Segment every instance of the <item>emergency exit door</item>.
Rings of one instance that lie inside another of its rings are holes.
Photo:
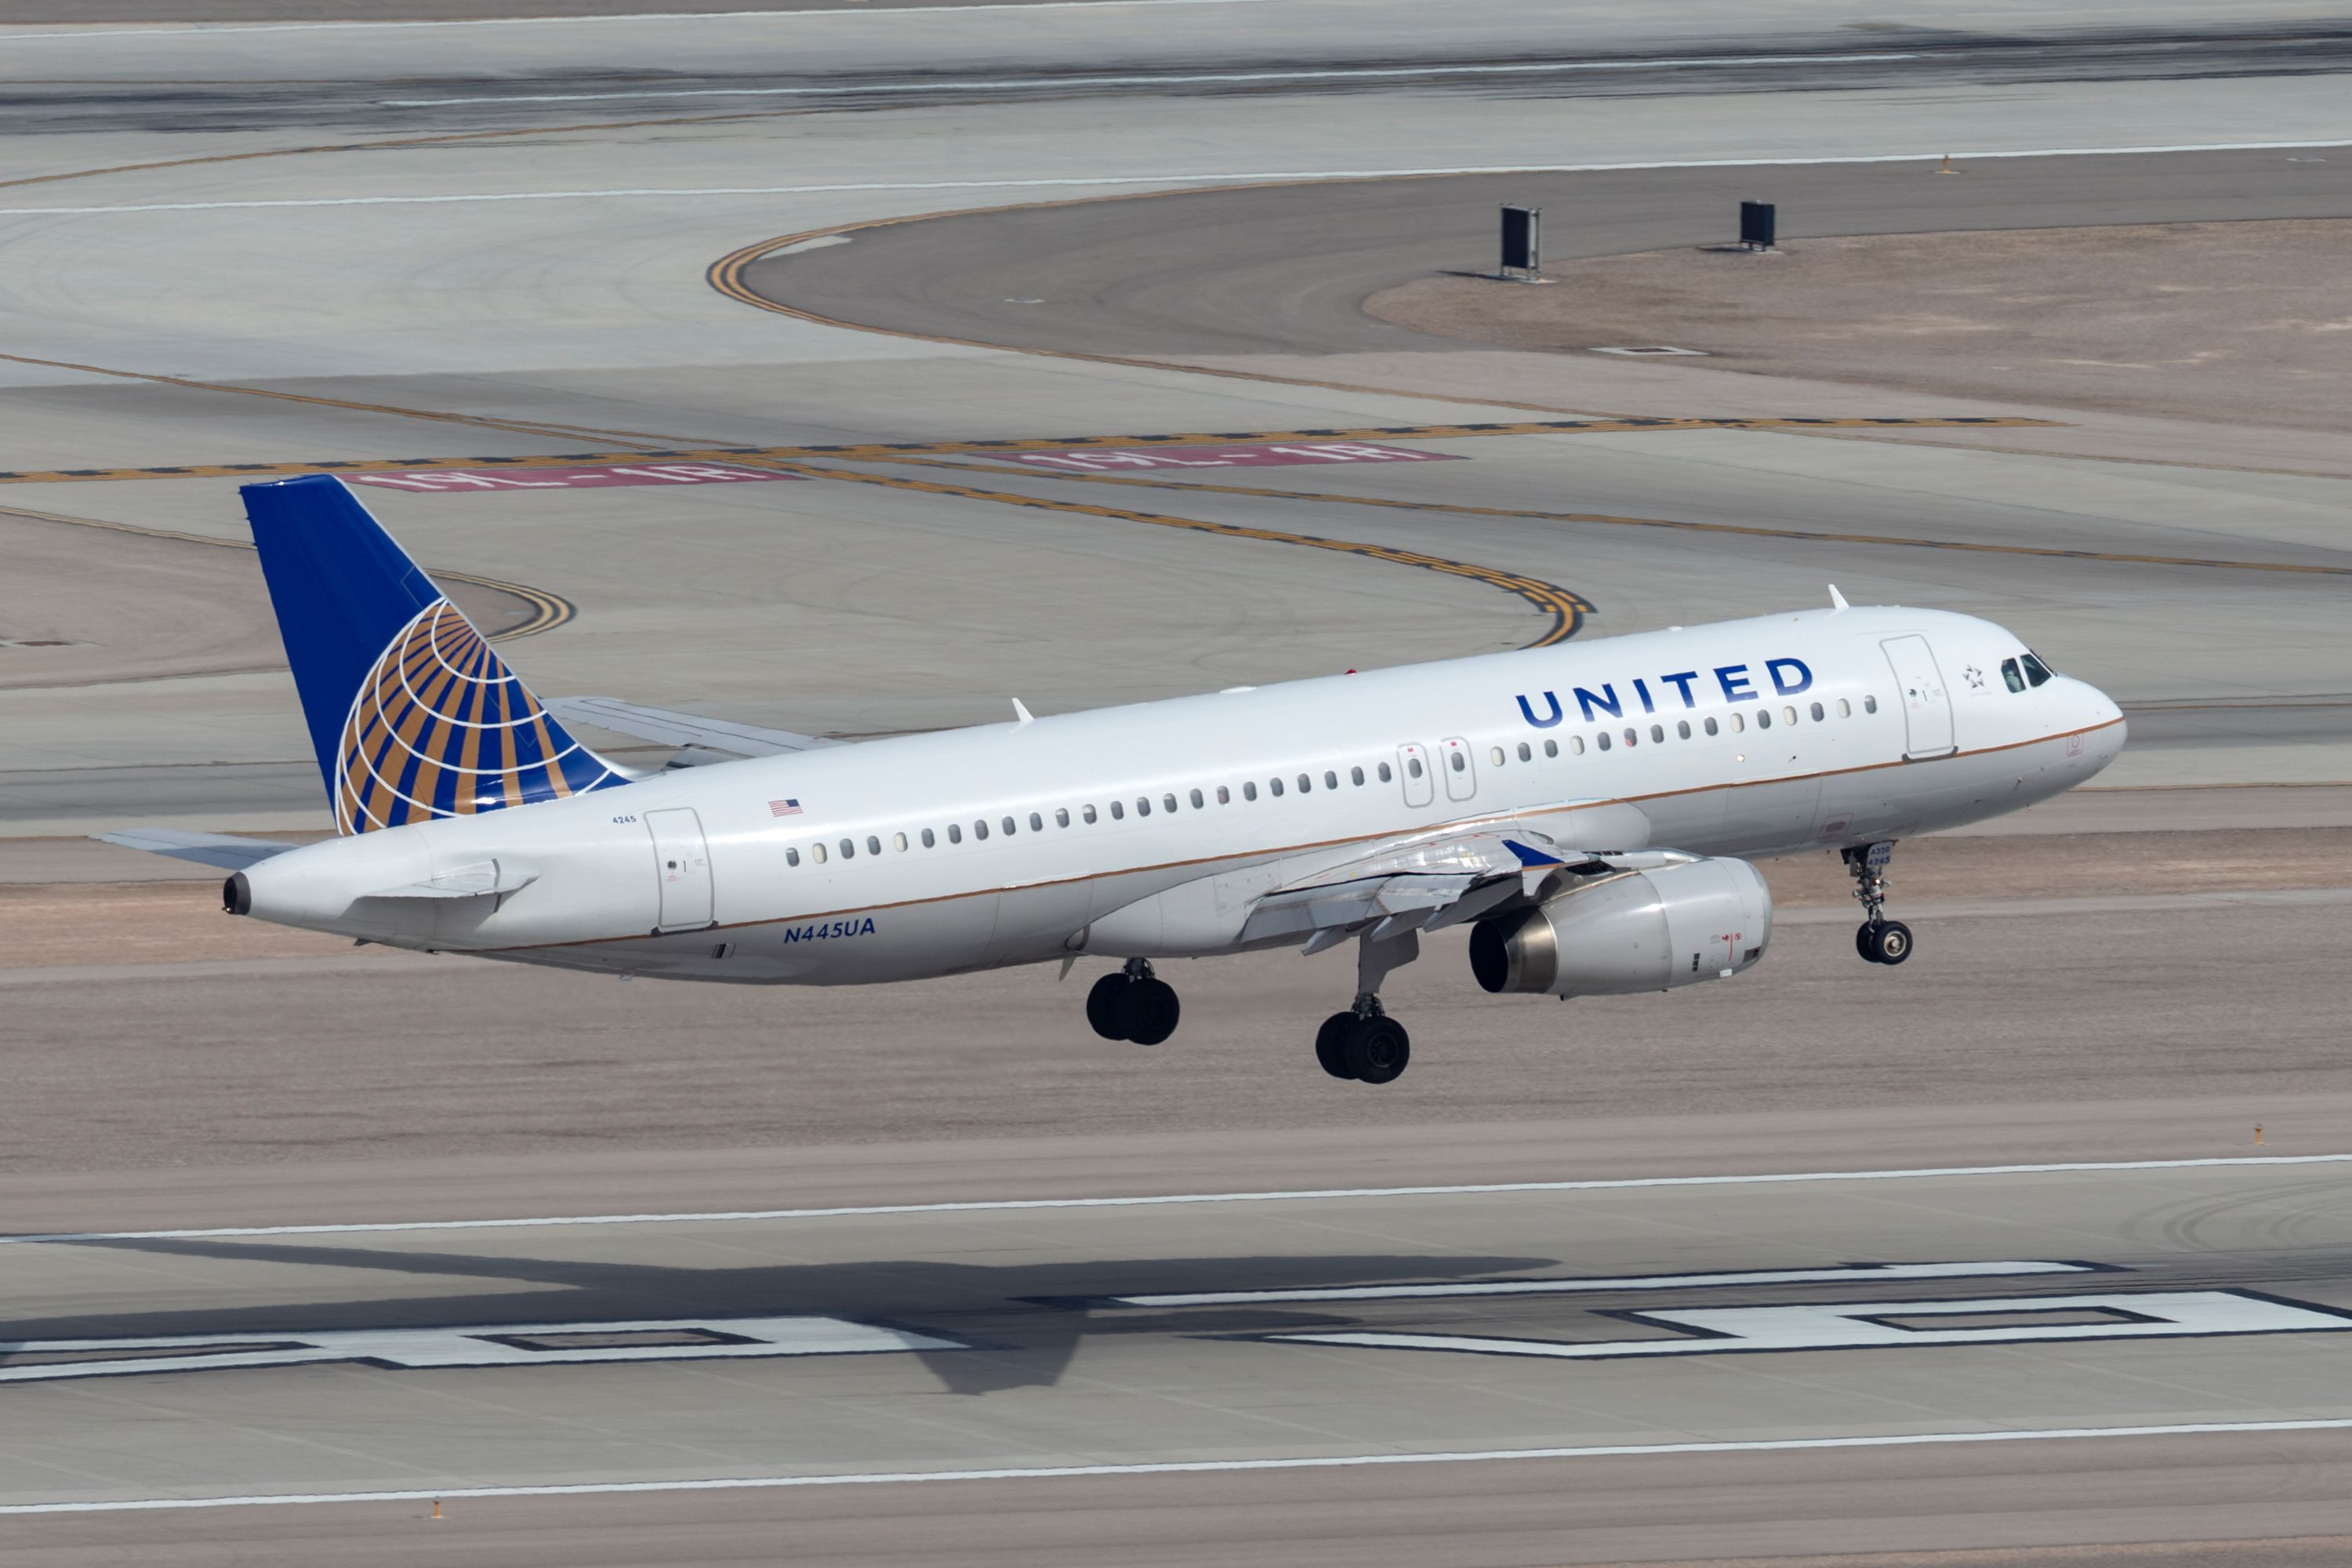
[[[1930,646],[1923,636],[1913,635],[1884,640],[1883,646],[1896,681],[1907,729],[1906,757],[1915,759],[1948,754],[1956,749],[1953,719],[1948,695]]]
[[[659,891],[657,931],[692,930],[714,923],[712,879],[706,840],[697,812],[688,807],[648,812],[644,816],[652,839]]]

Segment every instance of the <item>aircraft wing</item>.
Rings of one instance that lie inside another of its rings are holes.
[[[680,711],[640,706],[604,696],[549,699],[543,705],[565,722],[590,725],[662,744],[719,752],[747,758],[807,751],[845,743],[821,737],[738,723]]]
[[[1241,933],[1244,943],[1307,933],[1304,952],[1318,952],[1364,929],[1376,942],[1408,932],[1433,931],[1479,918],[1516,900],[1535,900],[1553,879],[1585,878],[1698,858],[1676,850],[1591,851],[1564,845],[1546,832],[1516,827],[1489,827],[1456,834],[1423,837],[1384,846],[1370,854],[1274,888],[1256,898]]]
[[[299,846],[279,841],[161,828],[134,828],[94,836],[101,841],[230,870],[239,870]]]

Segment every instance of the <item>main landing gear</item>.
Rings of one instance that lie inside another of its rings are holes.
[[[1148,960],[1128,959],[1123,971],[1101,977],[1089,991],[1086,1005],[1087,1019],[1097,1033],[1107,1039],[1120,1040],[1153,1047],[1169,1039],[1181,1019],[1181,1004],[1173,988],[1155,976]]]
[[[1863,903],[1867,917],[1856,932],[1856,951],[1865,962],[1891,965],[1903,963],[1912,953],[1913,937],[1907,925],[1885,919],[1884,908],[1888,889],[1885,873],[1894,847],[1892,841],[1843,848],[1841,854],[1856,884],[1854,896]]]
[[[1376,942],[1368,931],[1361,940],[1359,962],[1359,991],[1351,1009],[1328,1017],[1318,1032],[1315,1048],[1318,1061],[1331,1077],[1377,1085],[1391,1082],[1405,1070],[1411,1057],[1410,1035],[1401,1024],[1385,1015],[1376,991],[1388,973],[1418,957],[1418,932],[1406,931]]]

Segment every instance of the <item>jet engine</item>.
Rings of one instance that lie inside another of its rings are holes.
[[[1761,959],[1769,939],[1772,908],[1769,889],[1753,865],[1735,858],[1709,858],[1614,875],[1584,885],[1536,908],[1477,923],[1468,946],[1474,974],[1486,992],[1594,995],[1664,990],[1739,973]]]

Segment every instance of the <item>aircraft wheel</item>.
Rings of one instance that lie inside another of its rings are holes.
[[[1908,959],[1913,950],[1912,933],[1907,926],[1898,921],[1886,921],[1876,929],[1874,943],[1876,962],[1888,965],[1900,964]]]
[[[1355,1076],[1347,1066],[1346,1043],[1348,1033],[1358,1021],[1354,1013],[1341,1012],[1328,1017],[1318,1030],[1315,1046],[1316,1058],[1324,1070],[1335,1079],[1350,1079]]]
[[[1356,1020],[1345,1038],[1345,1062],[1352,1078],[1369,1084],[1383,1084],[1392,1081],[1403,1072],[1410,1059],[1409,1033],[1393,1019],[1380,1016]]]
[[[1881,962],[1876,952],[1876,922],[1866,921],[1857,928],[1855,938],[1856,952],[1866,962],[1875,963]]]
[[[1122,997],[1130,983],[1124,973],[1114,973],[1100,977],[1088,991],[1085,1006],[1087,1022],[1101,1037],[1112,1040],[1124,1040],[1127,1037],[1120,1025],[1120,1005]]]
[[[1118,1017],[1123,1037],[1140,1046],[1156,1046],[1171,1037],[1180,1021],[1181,1006],[1176,992],[1165,982],[1152,978],[1130,981],[1119,1001]]]

